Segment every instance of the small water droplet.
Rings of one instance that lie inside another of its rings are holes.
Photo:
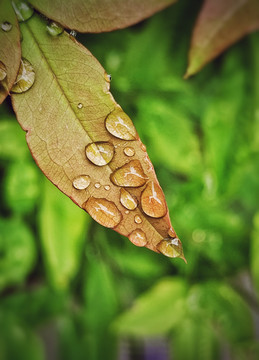
[[[183,258],[186,261],[183,254],[182,245],[179,239],[177,238],[171,239],[173,238],[165,238],[167,239],[163,239],[157,246],[157,249],[164,255],[172,258],[179,257]]]
[[[96,143],[91,143],[86,146],[86,155],[89,160],[93,163],[98,166],[103,166],[108,164],[112,159],[114,155],[114,147],[111,143],[107,142],[94,142]]]
[[[6,78],[7,74],[7,71],[5,66],[4,63],[0,61],[0,81],[2,81]]]
[[[168,234],[171,238],[175,238],[176,236],[176,234],[173,228],[172,227],[168,230]]]
[[[75,189],[81,190],[85,189],[89,186],[91,181],[90,182],[90,177],[87,175],[81,175],[77,177],[73,180],[73,185]]]
[[[12,24],[6,21],[2,23],[1,26],[2,30],[6,32],[9,32],[12,28]]]
[[[166,201],[165,200],[164,195],[160,187],[156,182],[150,181],[147,185],[143,191],[141,195],[141,205],[143,210],[147,215],[155,218],[159,218],[165,215],[167,211]]]
[[[135,215],[134,219],[135,223],[140,224],[142,223],[142,220],[140,216],[139,215]]]
[[[107,192],[108,191],[110,190],[110,185],[105,185],[104,188]]]
[[[131,161],[127,163],[113,172],[111,175],[111,180],[115,185],[123,187],[139,187],[145,184],[147,180],[146,176],[139,160],[131,160]]]
[[[23,58],[22,58],[16,81],[13,86],[11,90],[12,93],[21,93],[25,92],[31,88],[34,82],[35,78],[35,73],[33,68],[29,61]]]
[[[131,157],[135,155],[135,152],[134,148],[130,147],[125,147],[123,151],[126,156]]]
[[[56,36],[60,35],[64,32],[64,28],[62,26],[55,22],[50,22],[47,26],[47,32],[52,36]]]
[[[95,188],[99,189],[101,186],[102,185],[98,182],[96,183],[95,183],[94,187],[95,185]]]
[[[137,202],[129,192],[123,188],[121,188],[120,193],[120,201],[121,203],[126,209],[133,210],[137,207]]]
[[[140,146],[141,148],[141,150],[145,152],[146,151],[146,147],[142,142]]]
[[[126,209],[125,214],[129,214],[129,210],[127,210]]]
[[[110,74],[107,74],[105,71],[104,77],[106,81],[110,83],[112,78]]]
[[[75,30],[71,30],[70,33],[71,36],[75,38],[77,36],[77,32]]]
[[[115,204],[112,202],[103,198],[100,198],[90,197],[87,201],[83,206],[85,210],[89,213],[92,218],[102,225],[109,228],[113,228],[118,225],[121,221],[122,219],[122,215]]]
[[[83,108],[83,104],[82,103],[78,103],[77,107],[78,109],[82,109]]]
[[[129,236],[129,240],[135,245],[141,247],[145,246],[147,243],[147,239],[145,233],[140,229],[135,229]]]
[[[22,22],[28,20],[33,15],[34,11],[33,9],[27,2],[19,0],[13,0],[12,3],[12,5],[14,9],[17,16],[19,22]]]
[[[109,133],[118,138],[125,140],[135,140],[137,135],[136,129],[135,128],[130,118],[120,109],[116,109],[108,115],[105,121],[105,126]]]

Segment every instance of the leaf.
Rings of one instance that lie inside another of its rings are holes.
[[[141,3],[136,0],[125,1],[117,0],[111,0],[107,1],[101,0],[86,1],[82,0],[77,0],[62,2],[59,0],[44,0],[40,1],[34,0],[29,0],[30,2],[35,8],[48,17],[58,22],[67,28],[76,30],[80,32],[95,32],[93,33],[104,32],[124,28],[137,23],[172,4],[178,0],[142,0]]]
[[[250,250],[251,256],[250,265],[253,282],[257,292],[257,296],[258,298],[259,290],[259,240],[259,212],[257,212],[254,217],[254,228],[252,233],[251,246],[251,252]]]
[[[17,20],[15,14],[11,5],[11,1],[1,1],[0,4],[0,104],[4,101],[16,79],[20,64],[21,53],[20,42],[20,34]]]
[[[190,51],[189,54],[189,64],[184,78],[186,78],[196,73],[206,64],[217,56],[228,47],[240,39],[245,35],[259,28],[259,4],[258,0],[206,0],[199,15],[193,32]]]
[[[27,141],[31,151],[41,169],[54,184],[102,225],[113,228],[118,232],[130,238],[133,243],[147,247],[156,252],[160,251],[171,257],[183,257],[181,242],[177,239],[171,240],[177,236],[172,229],[167,208],[165,216],[160,218],[150,217],[138,206],[135,210],[129,210],[121,202],[121,187],[127,190],[127,202],[132,204],[132,199],[140,205],[142,192],[148,183],[151,189],[159,186],[153,167],[130,119],[114,100],[109,90],[109,78],[102,67],[90,53],[66,33],[56,37],[50,36],[46,30],[46,22],[36,15],[21,25],[23,36],[23,56],[32,64],[36,75],[34,84],[27,92],[11,95],[18,120],[27,134]],[[154,190],[150,204],[155,209],[156,203],[162,202],[163,196],[159,199],[157,194]]]

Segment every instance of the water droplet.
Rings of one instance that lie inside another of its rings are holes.
[[[172,227],[168,230],[168,234],[171,238],[175,238],[176,236],[176,234],[173,228]]]
[[[2,30],[6,32],[9,32],[12,28],[12,24],[6,21],[2,23],[1,26]]]
[[[126,209],[125,214],[129,214],[129,210],[127,210]]]
[[[78,103],[77,107],[78,109],[82,109],[83,108],[83,104],[82,103]]]
[[[129,236],[129,240],[135,245],[141,247],[145,246],[147,243],[147,239],[145,233],[140,229],[135,229]]]
[[[98,182],[96,183],[95,183],[94,187],[95,185],[95,188],[99,189],[101,186],[102,185]]]
[[[140,146],[141,148],[141,150],[145,152],[146,151],[146,147],[142,142]]]
[[[182,258],[186,261],[183,255],[182,245],[179,239],[177,238],[171,239],[173,238],[167,238],[163,240],[157,245],[157,248],[160,252],[166,256],[173,258],[177,257],[181,257]]]
[[[33,68],[29,61],[23,58],[22,58],[16,81],[13,86],[11,90],[12,93],[22,93],[30,89],[34,82],[35,78],[35,73]]]
[[[77,177],[73,180],[73,185],[75,189],[81,190],[85,189],[89,186],[91,181],[90,182],[90,177],[87,175],[81,175]]]
[[[19,0],[13,0],[12,3],[12,5],[14,9],[18,19],[18,21],[22,22],[28,20],[33,15],[34,11],[33,9],[27,2]]]
[[[131,157],[135,155],[135,152],[134,148],[130,147],[125,147],[123,151],[126,156]]]
[[[110,185],[105,185],[104,188],[107,192],[108,191],[110,190]]]
[[[139,215],[135,215],[134,219],[135,223],[140,224],[142,223],[142,220],[140,216]]]
[[[96,165],[101,166],[107,165],[112,159],[114,155],[114,146],[111,144],[107,142],[94,142],[96,143],[91,143],[86,146],[86,155],[89,160]]]
[[[47,32],[52,36],[56,36],[60,35],[64,32],[64,28],[62,26],[55,22],[50,22],[47,26]]]
[[[115,204],[112,202],[103,198],[100,198],[90,197],[87,201],[83,206],[85,210],[89,213],[92,218],[102,225],[109,228],[113,228],[118,225],[121,221],[122,219],[122,215]]]
[[[7,71],[5,66],[4,63],[0,61],[0,81],[2,81],[6,78],[7,74]]]
[[[136,130],[131,120],[121,109],[117,109],[110,113],[107,117],[105,121],[105,126],[109,133],[116,137],[120,139],[127,140],[135,140],[137,135],[137,134]]]
[[[120,201],[121,203],[126,209],[133,210],[137,207],[137,202],[128,191],[123,188],[121,188],[120,193]]]
[[[125,187],[139,187],[145,184],[147,180],[146,176],[139,160],[131,160],[131,161],[127,163],[113,172],[111,175],[111,180],[115,185]]]
[[[77,36],[77,32],[75,30],[71,30],[70,33],[71,36],[75,38]]]
[[[141,195],[141,205],[143,210],[147,215],[155,218],[159,218],[165,215],[167,211],[166,201],[165,200],[164,195],[160,187],[156,182],[150,181],[144,190]]]
[[[107,74],[105,71],[104,77],[106,81],[110,83],[112,78],[110,74]]]

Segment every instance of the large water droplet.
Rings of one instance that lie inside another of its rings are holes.
[[[6,78],[7,74],[7,71],[5,66],[4,63],[0,61],[0,81],[2,81]]]
[[[6,32],[9,32],[12,28],[12,24],[6,21],[1,24],[1,29]]]
[[[123,188],[121,188],[120,193],[120,201],[121,203],[126,209],[133,210],[137,207],[137,202],[129,192]]]
[[[134,148],[130,147],[125,147],[123,151],[126,156],[131,157],[135,155],[135,152]]]
[[[105,142],[96,142],[94,143],[90,143],[90,144],[86,146],[86,155],[89,160],[93,163],[98,166],[103,166],[108,164],[112,159],[114,155],[114,147],[111,143]]]
[[[117,109],[110,113],[107,117],[105,121],[105,126],[109,133],[118,138],[125,140],[135,140],[136,138],[137,133],[135,128],[131,120],[121,109]]]
[[[13,86],[11,90],[12,93],[22,93],[30,89],[34,82],[35,78],[35,73],[33,68],[29,61],[23,58],[22,58],[16,81]]]
[[[129,240],[135,245],[141,247],[145,246],[147,243],[147,239],[145,233],[140,229],[135,229],[129,236]]]
[[[64,28],[60,25],[59,24],[54,22],[50,22],[47,26],[47,32],[52,36],[56,36],[60,35],[64,32]]]
[[[115,185],[123,187],[139,187],[145,184],[147,180],[147,176],[146,176],[139,160],[132,160],[116,170],[111,174],[111,180]]]
[[[177,238],[167,238],[163,240],[157,245],[157,250],[159,251],[166,256],[173,258],[178,257],[184,258],[182,259],[185,261],[186,261],[183,254],[182,245],[179,239]]]
[[[75,189],[81,190],[85,189],[89,186],[91,181],[90,182],[90,177],[87,175],[81,175],[77,177],[73,180],[73,185]]]
[[[109,228],[113,228],[117,226],[120,222],[122,219],[122,215],[115,204],[112,202],[103,198],[100,198],[90,197],[87,201],[83,206],[85,210],[89,213],[92,218],[102,225]]]
[[[159,218],[165,215],[167,211],[166,201],[165,200],[164,195],[159,185],[152,181],[150,181],[144,190],[141,195],[141,205],[143,210],[147,215],[155,218]]]
[[[140,224],[142,223],[142,219],[139,215],[135,215],[134,219],[135,223]]]
[[[33,9],[27,2],[19,0],[13,0],[12,3],[12,5],[14,9],[18,19],[18,21],[22,22],[27,20],[33,15],[34,11]]]

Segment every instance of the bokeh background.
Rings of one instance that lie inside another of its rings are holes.
[[[135,247],[129,240],[110,230],[101,227],[53,186],[38,169],[27,148],[24,134],[16,120],[9,101],[0,106],[0,116],[0,356],[0,360],[101,360],[139,360],[211,360],[215,359],[254,360],[259,359],[259,207],[259,34],[252,34],[233,46],[196,76],[188,80],[182,80],[186,68],[191,31],[202,1],[182,2],[129,29],[97,35],[78,35],[78,39],[93,53],[112,77],[111,90],[116,100],[131,117],[154,165],[169,206],[172,222],[183,244],[188,265],[181,260],[173,260],[145,249]]]

